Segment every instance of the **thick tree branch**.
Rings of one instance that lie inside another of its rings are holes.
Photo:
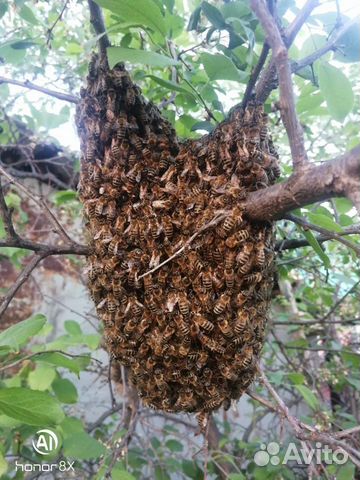
[[[11,84],[25,88],[38,91],[47,95],[57,98],[57,99],[73,103],[78,104],[79,98],[70,94],[67,94],[51,90],[34,84],[28,80],[22,81],[15,80],[0,76],[0,84],[5,83]]]
[[[292,85],[291,73],[287,50],[278,28],[266,5],[263,0],[252,0],[251,3],[252,8],[258,17],[267,35],[267,40],[271,47],[273,52],[273,56],[276,66],[279,80],[280,98],[280,107],[282,119],[287,132],[294,168],[295,170],[304,166],[308,161],[304,143],[303,131],[296,112],[294,95]]]
[[[349,152],[332,160],[326,162],[318,166],[314,165],[309,166],[305,171],[296,173],[296,172],[285,181],[274,185],[270,187],[253,192],[249,194],[245,207],[247,215],[253,219],[265,221],[281,219],[290,211],[303,206],[319,201],[326,200],[333,197],[344,196],[351,198],[354,193],[360,191],[359,187],[360,183],[360,145]]]

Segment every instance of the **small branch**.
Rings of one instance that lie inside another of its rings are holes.
[[[0,76],[0,84],[5,83],[11,84],[25,88],[33,90],[38,91],[47,95],[57,98],[57,99],[73,103],[78,103],[79,99],[78,97],[72,95],[59,92],[55,91],[36,85],[26,79],[24,82]]]
[[[55,350],[46,350],[38,352],[33,353],[25,356],[11,363],[0,367],[0,371],[3,371],[9,368],[11,368],[23,362],[24,361],[30,360],[35,357],[50,353],[59,353],[65,356],[67,356],[71,358],[86,358],[90,357],[87,355],[83,355],[73,354],[66,352],[62,350],[57,349]],[[91,360],[92,360],[100,364],[102,363],[101,361],[90,356]]]
[[[61,20],[65,10],[69,1],[70,0],[65,0],[63,7],[60,13],[53,24],[47,31],[47,45],[50,46],[52,37],[52,33],[56,26],[59,21]]]
[[[190,245],[196,237],[206,230],[212,227],[217,225],[220,221],[226,218],[230,212],[225,213],[218,213],[211,221],[207,223],[197,231],[185,242],[181,248],[180,248],[172,255],[155,267],[148,271],[138,277],[139,280],[144,277],[148,275],[153,273],[180,255],[186,248],[190,246]]]
[[[297,249],[303,247],[310,246],[309,242],[305,239],[285,239],[277,242],[275,246],[275,250],[278,251]],[[354,226],[352,227],[345,227],[343,232],[338,232],[338,235],[344,236],[347,235],[360,234],[360,226]],[[321,244],[327,241],[334,240],[334,237],[331,232],[331,235],[320,235],[316,237],[317,242]]]
[[[255,67],[252,72],[248,82],[246,88],[241,104],[241,108],[245,109],[245,108],[253,93],[253,90],[264,65],[270,49],[268,43],[265,42],[263,46],[257,63]]]
[[[356,319],[348,320],[342,320],[326,321],[318,320],[310,321],[312,320],[306,321],[307,320],[301,321],[295,321],[291,320],[287,321],[270,321],[271,326],[272,325],[305,325],[303,326],[311,325],[315,325],[330,324],[353,325],[357,323],[360,323],[360,318],[354,318]]]
[[[343,353],[347,353],[352,354],[360,357],[360,353],[357,352],[352,350],[342,349],[340,349],[342,350],[323,347],[308,347],[292,346],[283,344],[284,348],[305,351],[311,351],[320,352],[325,351],[323,352]],[[275,341],[275,343],[279,343],[277,342]]]
[[[318,232],[322,234],[327,236],[331,235],[333,239],[334,239],[355,251],[360,258],[360,247],[345,238],[336,232],[333,232],[326,229],[313,224],[297,216],[288,214],[284,218],[289,220],[301,226],[306,229],[310,229]]]
[[[122,409],[122,404],[117,404],[117,405],[105,411],[97,420],[90,424],[86,430],[89,434],[90,433],[97,428],[100,427],[107,418]]]
[[[256,100],[263,104],[273,89],[277,87],[275,60],[272,58],[266,68],[263,72],[256,87]],[[288,49],[293,42],[301,28],[313,10],[318,4],[318,0],[308,0],[293,22],[289,25],[285,32],[284,42]]]
[[[99,49],[102,60],[107,62],[107,49],[111,44],[109,38],[107,34],[102,11],[99,5],[98,5],[92,0],[88,0],[88,4],[90,12],[90,21],[97,35],[98,35]]]
[[[6,238],[9,239],[14,238],[12,239],[17,239],[19,238],[17,234],[13,225],[12,218],[12,211],[8,208],[6,203],[5,200],[2,188],[1,180],[1,176],[0,179],[0,215],[3,220],[5,232],[6,232]]]
[[[44,200],[32,193],[25,187],[15,179],[4,169],[0,165],[0,173],[6,177],[9,181],[11,183],[17,186],[18,189],[24,192],[26,196],[27,196],[37,205],[44,209],[45,214],[48,218],[55,228],[55,231],[67,242],[73,245],[76,245],[76,242],[72,240],[65,230],[63,226],[60,224],[55,215],[49,208]]]
[[[359,22],[359,17],[354,18],[346,22],[330,40],[328,40],[326,44],[322,47],[314,52],[310,55],[304,58],[298,62],[293,62],[291,69],[293,73],[296,73],[305,67],[312,64],[328,52],[335,49],[335,45],[339,40],[351,27]]]
[[[294,170],[304,167],[308,160],[307,154],[305,148],[302,128],[296,114],[294,95],[292,85],[291,73],[286,45],[284,43],[278,28],[265,3],[261,0],[252,0],[251,3],[252,8],[258,17],[267,35],[267,39],[273,51],[273,57],[276,65],[279,80],[280,98],[280,107],[282,119],[288,136],[293,163]]]
[[[13,285],[9,289],[5,296],[2,299],[0,306],[0,319],[1,319],[12,299],[20,288],[28,279],[33,271],[44,257],[44,255],[35,254],[20,274]]]
[[[302,422],[297,418],[291,414],[287,406],[272,386],[262,370],[259,367],[260,375],[260,380],[267,389],[277,404],[275,411],[280,412],[288,421],[294,430],[297,438],[306,441],[320,441],[321,443],[329,445],[339,450],[348,455],[351,460],[356,466],[360,467],[360,456],[358,452],[349,445],[336,438],[333,432],[321,432],[315,428]],[[307,431],[311,432],[308,434],[304,433]]]

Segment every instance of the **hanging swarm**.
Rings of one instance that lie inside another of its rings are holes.
[[[82,90],[77,116],[82,152],[80,193],[85,209],[86,224],[93,252],[88,259],[89,288],[99,316],[104,323],[106,346],[114,359],[129,367],[131,380],[145,404],[154,408],[174,412],[181,411],[206,413],[223,406],[228,408],[231,399],[238,399],[254,378],[257,360],[264,341],[264,332],[272,285],[273,261],[273,232],[271,224],[254,222],[247,218],[243,206],[249,192],[269,186],[279,174],[276,152],[268,133],[267,118],[261,105],[249,104],[245,111],[236,110],[210,134],[198,140],[178,143],[174,130],[153,104],[145,102],[138,87],[134,85],[121,63],[109,72],[95,57],[90,66],[87,87]]]

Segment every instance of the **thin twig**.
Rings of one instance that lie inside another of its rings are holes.
[[[263,45],[258,61],[251,74],[248,82],[246,88],[241,104],[241,108],[245,109],[245,108],[253,93],[253,90],[267,58],[270,49],[267,41]]]
[[[38,91],[45,94],[56,98],[60,100],[66,101],[72,103],[78,104],[79,98],[70,94],[67,94],[51,90],[47,88],[36,85],[28,80],[22,81],[15,80],[0,76],[0,84],[5,83],[11,84],[25,88]]]
[[[26,196],[28,196],[34,203],[43,208],[46,215],[55,228],[55,231],[61,236],[62,236],[65,241],[71,244],[76,244],[67,233],[62,225],[60,224],[55,215],[50,209],[42,198],[37,196],[29,191],[25,186],[20,183],[8,173],[5,169],[0,166],[0,173],[6,177],[9,181],[11,183],[17,186],[17,188],[24,192]]]
[[[46,350],[33,353],[25,356],[11,363],[0,367],[0,371],[4,371],[5,370],[13,367],[25,361],[30,360],[35,357],[50,353],[59,353],[65,356],[72,358],[89,358],[89,355],[73,354],[69,353],[62,350],[56,349],[54,350]],[[102,362],[96,358],[90,357],[91,360],[94,361],[99,364],[102,364]]]
[[[11,301],[17,292],[20,288],[28,279],[33,271],[41,261],[44,257],[44,255],[35,254],[28,263],[22,271],[16,280],[13,284],[8,290],[6,294],[2,299],[0,305],[0,319],[1,319]]]
[[[318,232],[324,235],[331,236],[336,240],[355,251],[360,258],[360,249],[357,245],[350,241],[344,238],[336,232],[331,231],[313,224],[297,216],[290,214],[283,217],[301,226]]]
[[[68,3],[69,3],[69,0],[65,0],[63,7],[60,13],[53,24],[47,31],[47,45],[50,46],[51,41],[52,37],[52,33],[56,26],[59,21],[61,20]]]
[[[217,225],[220,221],[226,218],[229,213],[218,213],[211,221],[207,223],[196,232],[184,243],[182,247],[178,249],[175,253],[155,267],[148,271],[138,277],[139,280],[144,277],[148,275],[153,273],[177,257],[183,252],[184,252],[186,248],[190,246],[190,245],[201,233],[210,228]]]

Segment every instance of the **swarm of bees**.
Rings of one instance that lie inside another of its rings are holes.
[[[237,109],[209,135],[197,140],[178,142],[174,129],[153,104],[145,101],[122,64],[117,64],[111,71],[94,56],[89,69],[87,87],[82,89],[77,114],[77,124],[81,139],[82,156],[80,190],[92,252],[88,259],[89,289],[104,327],[107,346],[114,360],[128,367],[131,379],[144,403],[153,408],[173,412],[197,412],[201,418],[221,406],[228,408],[232,399],[238,399],[254,379],[257,360],[262,347],[273,277],[273,229],[271,223],[256,223],[245,216],[244,204],[249,193],[272,184],[280,174],[277,154],[268,132],[268,120],[262,106],[250,102],[245,110]]]

